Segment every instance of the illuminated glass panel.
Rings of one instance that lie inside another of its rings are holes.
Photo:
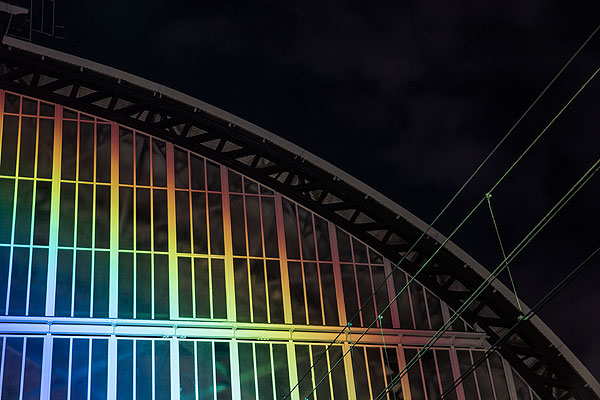
[[[301,382],[298,390],[300,398],[305,398],[316,386],[315,392],[317,398],[343,398],[348,392],[346,379],[344,373],[344,364],[340,363],[328,376],[327,373],[332,367],[341,357],[343,351],[341,346],[333,346],[328,353],[323,357],[323,361],[315,365],[305,380]],[[325,346],[321,345],[311,344],[301,345],[297,344],[295,347],[296,366],[299,380],[309,368],[322,355],[325,350]],[[320,381],[322,382],[316,387]],[[315,398],[313,396],[308,398]]]
[[[248,342],[238,343],[238,351],[240,375],[241,399],[271,399],[271,400],[283,398],[290,391],[289,381],[287,352],[285,344],[254,343]]]

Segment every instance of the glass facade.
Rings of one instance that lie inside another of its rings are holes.
[[[388,260],[342,229],[272,190],[213,161],[155,137],[77,111],[0,90],[0,399],[282,399],[295,387],[291,399],[303,399],[317,386],[310,399],[375,399],[453,310],[415,281],[384,314],[383,310],[410,277],[399,269],[363,309],[359,309],[393,269]],[[387,399],[434,399],[485,350],[485,336],[460,320],[390,392]],[[495,354],[458,388],[450,399],[535,399],[531,391],[505,361]],[[372,321],[375,325],[346,357],[341,356]],[[356,315],[350,329],[324,354],[327,344]]]

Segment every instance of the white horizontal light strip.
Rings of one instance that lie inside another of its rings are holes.
[[[10,322],[0,322],[0,331],[8,335],[44,335],[49,333],[53,335],[115,336],[148,337],[165,337],[227,339],[250,340],[292,341],[297,342],[310,341],[316,343],[325,343],[331,341],[337,333],[336,327],[308,327],[304,330],[298,328],[291,330],[289,326],[281,325],[253,324],[208,324],[204,326],[185,325],[168,323],[147,325],[137,321],[126,321],[114,324],[109,322],[93,324],[78,322],[76,318],[61,321],[41,320],[24,324],[19,317]],[[401,330],[383,329],[383,336],[378,332],[372,334],[365,335],[361,341],[367,344],[393,345],[397,344],[410,345],[423,345],[431,338],[433,332],[429,331]],[[485,334],[469,332],[448,332],[444,334],[438,343],[439,346],[445,347],[453,345],[460,348],[488,348]],[[365,329],[355,328],[358,334]],[[176,334],[173,326],[177,325]]]

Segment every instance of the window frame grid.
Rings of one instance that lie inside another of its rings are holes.
[[[331,229],[329,229],[330,221],[323,219],[328,225],[327,233],[329,237],[329,243],[331,254],[331,260],[320,260],[317,239],[315,218],[318,216],[314,212],[305,208],[288,198],[284,199],[293,206],[295,217],[295,223],[299,253],[299,258],[291,258],[287,256],[287,237],[283,233],[278,239],[283,242],[283,246],[286,250],[285,268],[288,269],[290,262],[297,263],[301,266],[302,278],[303,298],[305,314],[305,325],[314,326],[343,326],[339,324],[343,321],[339,311],[339,298],[343,296],[343,292],[338,293],[336,285],[336,304],[335,313],[338,314],[338,325],[329,325],[325,317],[325,307],[323,297],[323,291],[321,275],[321,264],[331,265],[333,275],[334,283],[337,281],[336,274],[336,268],[340,269],[340,264],[336,265],[334,260],[339,260],[338,250],[332,241]],[[308,295],[306,287],[306,279],[305,263],[314,263],[317,271],[318,290],[319,292],[320,312],[322,323],[316,325],[310,323],[310,317],[308,303]],[[303,252],[303,238],[300,228],[300,211],[301,207],[310,216],[312,231],[312,243],[314,247],[315,256],[315,260],[305,260]],[[283,202],[283,196],[281,196],[276,201]],[[281,215],[281,224],[283,228],[283,212]],[[347,318],[344,313],[344,320]],[[283,204],[282,202],[281,207],[283,210]]]
[[[274,194],[263,193],[262,185],[240,174],[238,174],[241,179],[241,192],[228,192],[229,200],[228,205],[230,208],[231,200],[231,196],[240,196],[242,199],[242,205],[244,228],[245,250],[245,255],[233,255],[233,259],[244,259],[246,262],[246,273],[248,277],[248,294],[250,313],[250,322],[253,323],[255,319],[254,313],[253,294],[253,289],[251,269],[251,261],[261,261],[264,279],[265,306],[267,319],[267,323],[271,323],[271,311],[269,287],[268,288],[269,276],[267,270],[267,261],[277,262],[280,266],[280,283],[283,287],[281,269],[281,249],[279,243],[283,240],[278,236],[278,249],[279,257],[269,257],[266,255],[264,223],[263,216],[263,198],[272,198],[274,205],[273,209],[276,229],[279,222],[277,215],[276,206],[277,201]],[[258,204],[258,217],[260,224],[261,246],[261,256],[254,256],[250,255],[250,248],[248,228],[248,220],[247,197],[256,197]],[[255,184],[257,188],[257,193],[248,193],[246,190],[246,179]],[[233,170],[227,169],[227,173],[237,173]],[[283,304],[286,301],[282,299],[282,306],[285,308]]]
[[[36,211],[37,182],[51,182],[53,178],[42,178],[38,176],[39,136],[40,119],[45,119],[51,121],[55,120],[55,117],[40,116],[41,100],[33,98],[16,93],[0,90],[0,163],[3,155],[2,147],[4,135],[4,120],[6,115],[18,118],[17,133],[17,140],[15,150],[15,168],[14,175],[0,175],[0,178],[13,180],[12,218],[11,225],[10,243],[1,243],[1,247],[10,246],[9,257],[5,309],[4,315],[9,317],[12,287],[14,248],[25,248],[29,249],[25,293],[24,315],[28,316],[30,312],[30,294],[32,271],[32,258],[34,248],[46,249],[49,253],[50,243],[44,245],[34,244],[34,234]],[[20,182],[31,181],[31,208],[29,214],[29,238],[26,244],[15,244],[15,232],[17,228],[16,219],[18,204],[18,195]],[[33,155],[33,169],[32,176],[22,175],[20,170],[23,118],[30,118],[35,120],[35,139]],[[6,93],[19,98],[19,113],[9,113],[4,110]],[[36,114],[23,114],[23,102],[25,98],[36,103]],[[50,235],[51,226],[47,235]]]
[[[209,194],[221,196],[221,214],[223,215],[229,212],[229,203],[224,204],[224,184],[219,173],[221,191],[209,190],[208,183],[207,158],[191,152],[181,147],[173,145],[173,155],[178,151],[186,154],[187,188],[180,188],[173,182],[173,193],[182,192],[186,193],[187,197],[190,248],[189,252],[179,251],[178,246],[178,241],[175,236],[176,268],[179,268],[179,258],[186,258],[190,260],[192,317],[181,317],[179,313],[175,316],[171,316],[171,319],[190,320],[210,320],[229,321],[231,317],[219,318],[215,317],[213,289],[213,268],[212,263],[213,259],[224,260],[224,278],[227,282],[226,262],[227,254],[213,254],[211,247],[211,223],[209,205]],[[195,263],[196,259],[206,259],[208,271],[209,317],[198,317],[196,307]],[[205,199],[204,212],[206,224],[204,227],[207,239],[207,253],[197,251],[194,238],[194,212],[193,193],[203,194]],[[192,162],[192,156],[202,160],[203,170],[203,189],[193,189],[192,184],[191,172]],[[227,241],[224,227],[225,221],[223,216],[223,240]],[[226,291],[226,299],[230,296],[236,296]],[[175,162],[174,156],[166,163]],[[152,140],[156,140],[153,136],[148,135]],[[155,179],[151,173],[151,182]],[[176,285],[179,292],[179,280]],[[176,218],[172,223],[177,225]],[[173,164],[173,171],[177,173]],[[176,200],[173,207],[177,207]],[[175,181],[178,176],[174,176]]]
[[[60,195],[64,184],[72,184],[74,188],[73,228],[68,234],[73,238],[71,246],[57,244],[56,250],[66,250],[71,252],[72,256],[71,285],[71,297],[70,316],[75,317],[75,305],[77,262],[78,252],[89,252],[90,259],[89,308],[89,317],[94,318],[95,275],[96,253],[110,253],[110,247],[97,247],[96,243],[97,207],[97,193],[99,187],[107,187],[110,194],[113,184],[112,178],[107,182],[99,182],[97,178],[98,138],[98,124],[110,125],[108,122],[97,117],[88,115],[67,107],[61,107],[60,118],[55,108],[55,118],[60,128],[60,137],[54,139],[59,141],[61,150],[59,168],[52,173],[57,175],[59,192],[55,195],[56,200],[60,200]],[[75,174],[75,179],[64,179],[62,172],[62,156],[64,121],[74,122],[76,127]],[[90,246],[79,246],[80,191],[82,185],[91,187],[92,197],[90,231]],[[91,180],[87,181],[80,180],[81,160],[82,123],[92,125],[92,136],[91,140],[93,145]],[[78,118],[64,117],[64,111],[76,113]],[[60,215],[59,213],[56,230],[60,225]],[[111,153],[111,163],[114,156]],[[82,115],[89,117],[82,119]],[[109,136],[109,142],[113,139]]]

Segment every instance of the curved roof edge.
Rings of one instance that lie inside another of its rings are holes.
[[[183,93],[123,71],[78,57],[6,36],[2,39],[2,44],[41,56],[43,59],[48,58],[77,67],[82,71],[88,70],[139,87],[154,92],[160,99],[165,97],[203,111],[220,119],[231,123],[271,143],[309,163],[334,175],[334,180],[339,180],[354,188],[390,211],[399,216],[423,233],[428,227],[426,223],[395,202],[366,184],[317,156],[269,131],[216,107]],[[531,321],[535,327],[539,330],[587,383],[596,395],[600,398],[600,383],[574,354],[542,320],[536,315]],[[451,241],[447,241],[445,248],[472,269],[479,277],[484,279],[489,275],[489,271],[467,253]],[[507,301],[517,310],[517,305],[512,292],[500,280],[495,280],[491,285]],[[429,228],[428,235],[440,244],[447,238],[433,228]],[[527,306],[521,303],[525,312],[530,310]]]

